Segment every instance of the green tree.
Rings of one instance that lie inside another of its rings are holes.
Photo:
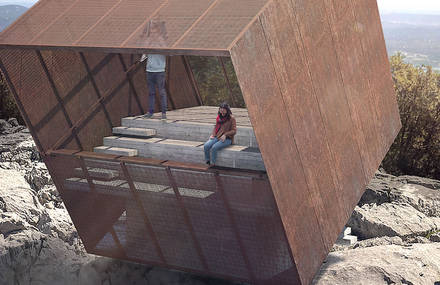
[[[418,67],[404,62],[404,58],[400,53],[390,58],[392,75],[396,91],[402,124],[402,128],[390,150],[383,162],[383,167],[392,173],[397,174],[406,174],[422,176],[440,179],[440,74],[434,72],[430,66],[424,66]]]
[[[224,74],[222,67],[218,58],[216,57],[203,57],[193,56],[189,58],[190,62],[204,105],[216,106],[225,101],[229,103],[233,107],[245,107],[244,101],[233,67],[232,62],[230,58],[223,58],[227,75],[229,79],[233,98],[236,104],[232,104],[230,97],[230,93]]]
[[[2,74],[0,72],[0,119],[7,119],[12,117],[16,118],[22,123],[24,122],[21,118],[20,114],[13,98],[8,89]]]

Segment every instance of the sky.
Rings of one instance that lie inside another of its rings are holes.
[[[379,9],[381,13],[407,13],[430,14],[440,14],[440,0],[378,0]],[[0,5],[16,4],[21,5],[28,7],[32,6],[38,0],[0,0]]]
[[[380,12],[383,13],[394,13],[398,12],[405,13],[430,14],[440,14],[440,0],[377,0]]]

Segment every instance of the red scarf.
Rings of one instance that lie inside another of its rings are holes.
[[[229,116],[225,116],[224,118],[220,118],[220,115],[218,115],[216,119],[216,125],[215,134],[217,134],[222,124],[228,120]]]

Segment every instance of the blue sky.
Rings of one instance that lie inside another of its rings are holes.
[[[431,14],[440,14],[440,0],[377,0],[381,13],[386,13],[399,12],[408,13]],[[0,0],[0,5],[15,4],[21,5],[29,7],[38,1],[36,0]]]

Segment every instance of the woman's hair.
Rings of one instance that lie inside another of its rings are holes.
[[[222,108],[227,110],[227,113],[225,117],[229,117],[228,118],[231,116],[232,112],[229,105],[225,102],[224,102],[220,104],[219,109]],[[220,110],[218,113],[220,114]]]

